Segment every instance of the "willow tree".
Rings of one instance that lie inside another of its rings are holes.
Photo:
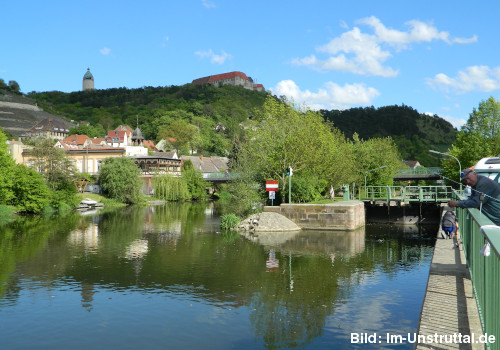
[[[261,179],[268,179],[281,180],[283,190],[286,185],[286,169],[292,167],[295,175],[307,173],[319,179],[324,179],[336,188],[342,184],[350,182],[353,178],[353,170],[355,164],[351,146],[342,133],[336,129],[330,124],[325,122],[319,113],[279,101],[272,97],[268,97],[262,109],[255,112],[255,117],[258,122],[255,128],[251,130],[246,142],[242,146],[241,154],[245,160],[245,165],[254,169],[256,176]]]

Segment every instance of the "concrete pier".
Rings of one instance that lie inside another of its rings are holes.
[[[418,334],[422,336],[441,336],[453,336],[454,333],[471,336],[473,332],[476,340],[483,334],[477,306],[468,269],[465,264],[465,258],[459,238],[445,239],[437,238],[431,265],[425,298],[422,308]],[[417,344],[416,349],[485,349],[484,344],[471,344],[454,342],[448,343],[443,342],[423,343]],[[455,247],[454,243],[459,243],[459,247]]]
[[[274,207],[268,206],[264,207],[264,212],[272,212],[279,213],[295,223],[301,228],[305,229],[334,230],[355,230],[365,225],[365,210],[363,201],[352,200],[350,201],[344,201],[326,204],[284,204]]]

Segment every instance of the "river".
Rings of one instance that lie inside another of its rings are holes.
[[[60,218],[23,217],[0,228],[0,349],[289,349],[413,348],[414,344],[385,344],[385,334],[404,335],[416,332],[426,287],[437,227],[407,227],[371,225],[353,232],[325,231],[307,231],[290,234],[261,235],[251,240],[233,232],[219,232],[219,207],[211,203],[175,203],[154,207],[131,207],[94,215],[71,214]],[[375,334],[382,342],[374,344],[350,343],[361,333]]]

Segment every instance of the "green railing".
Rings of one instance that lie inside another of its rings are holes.
[[[380,201],[390,201],[413,202],[447,202],[453,198],[453,189],[449,186],[365,186],[367,187],[362,186],[359,191],[359,200]]]
[[[494,224],[489,219],[477,209],[457,209],[462,241],[467,264],[470,272],[475,295],[480,315],[483,328],[483,332],[496,337],[495,343],[487,345],[489,349],[500,349],[500,256],[499,252],[500,248],[500,231],[493,228],[483,228],[484,236],[481,232],[481,226]],[[491,250],[490,256],[486,257],[479,253],[487,240],[490,242]]]

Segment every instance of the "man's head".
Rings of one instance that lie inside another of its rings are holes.
[[[461,180],[463,184],[470,186],[475,186],[477,182],[477,175],[473,170],[469,169],[465,169],[461,174]]]

